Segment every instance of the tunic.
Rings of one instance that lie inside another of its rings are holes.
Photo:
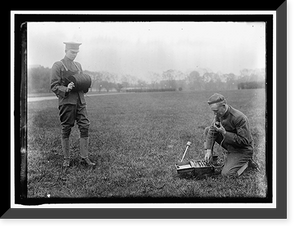
[[[68,104],[77,104],[77,100],[79,99],[81,103],[82,104],[86,104],[83,91],[75,92],[67,92],[67,88],[64,84],[63,76],[66,71],[64,67],[64,65],[66,66],[68,70],[75,73],[80,72],[82,72],[82,68],[80,64],[81,63],[75,62],[66,57],[65,57],[60,61],[58,61],[53,64],[51,71],[51,90],[55,93],[58,98],[59,102],[58,100],[59,105]]]
[[[223,116],[221,119],[221,122],[226,131],[222,145],[230,152],[241,151],[253,151],[253,139],[251,133],[248,119],[243,113],[236,109],[235,109],[231,106],[230,105],[227,111]]]

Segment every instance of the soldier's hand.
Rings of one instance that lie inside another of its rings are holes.
[[[72,82],[70,82],[67,87],[67,91],[70,92],[75,86],[76,85]]]
[[[206,151],[204,159],[205,161],[210,162],[212,158],[212,154],[211,150],[206,150]]]
[[[218,128],[215,124],[214,126],[215,130],[220,133],[224,136],[226,133],[226,131],[221,122],[219,127]]]

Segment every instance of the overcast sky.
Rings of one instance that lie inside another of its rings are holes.
[[[64,57],[64,41],[82,42],[76,61],[82,64],[83,69],[93,71],[107,71],[119,74],[131,74],[141,78],[145,77],[149,71],[161,73],[169,69],[174,69],[186,72],[204,68],[216,72],[239,74],[240,70],[244,68],[252,69],[265,68],[265,23],[260,22],[168,22],[61,22],[29,22],[28,27],[28,65],[39,64],[45,67],[52,67],[53,63]]]

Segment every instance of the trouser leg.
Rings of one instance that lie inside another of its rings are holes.
[[[88,165],[93,166],[96,164],[94,163],[89,159],[88,154],[89,141],[89,137],[83,137],[85,138],[80,138],[80,154],[81,158],[85,160]]]
[[[87,158],[88,156],[88,152],[89,138],[87,137],[83,138],[80,138],[80,154],[81,158]]]
[[[88,135],[89,130],[90,122],[88,118],[86,107],[86,105],[79,102],[78,101],[76,112],[76,119],[79,131],[80,131],[80,138],[84,138],[89,137],[89,133]]]
[[[69,138],[71,131],[71,130],[74,125],[76,117],[76,105],[70,104],[66,104],[64,105],[60,105],[59,108],[59,116],[61,124],[61,128],[62,138]]]
[[[70,164],[70,157],[69,138],[73,125],[74,127],[75,117],[75,109],[76,109],[75,105],[67,104],[59,106],[59,116],[61,124],[61,142],[64,159],[63,166],[67,168]]]
[[[225,176],[230,176],[237,175],[237,172],[247,163],[251,160],[252,156],[252,152],[229,152],[227,155],[224,166],[222,170],[221,174]]]
[[[62,138],[61,141],[63,153],[64,159],[63,165],[64,167],[68,167],[70,164],[70,159],[69,144],[69,138]]]
[[[88,131],[89,133],[89,127],[90,123],[88,118],[87,115],[86,105],[79,102],[78,102],[77,106],[76,119],[77,123],[80,133],[80,154],[81,158],[85,160],[88,165],[92,166],[96,165],[89,159],[89,136]]]

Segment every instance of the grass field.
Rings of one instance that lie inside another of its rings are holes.
[[[226,97],[229,104],[245,113],[249,118],[255,143],[255,151],[254,158],[259,164],[261,168],[259,172],[248,170],[238,178],[229,178],[220,176],[203,179],[189,179],[181,178],[176,174],[175,162],[181,159],[187,141],[191,141],[192,145],[185,159],[192,159],[203,158],[203,129],[210,124],[213,116],[206,102],[209,97],[214,92],[175,92],[153,93],[134,93],[118,95],[92,96],[86,96],[88,115],[91,122],[90,131],[90,159],[97,163],[96,167],[92,168],[86,166],[80,162],[79,153],[79,134],[76,124],[72,131],[70,144],[71,154],[71,166],[66,170],[61,167],[63,159],[60,142],[60,124],[58,116],[57,100],[34,102],[28,103],[28,198],[98,198],[107,201],[117,198],[126,201],[138,198],[151,199],[165,198],[196,199],[237,197],[248,198],[265,198],[267,193],[267,182],[265,166],[265,90],[235,90],[235,91],[220,92]],[[221,155],[222,149],[217,146],[217,152]]]

